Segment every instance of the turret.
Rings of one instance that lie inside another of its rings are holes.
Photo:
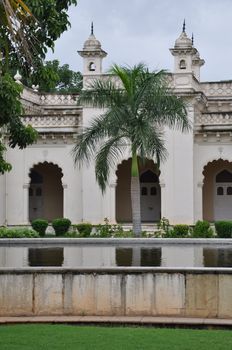
[[[179,37],[175,42],[174,48],[169,49],[174,57],[174,73],[192,73],[199,82],[200,80],[200,69],[202,65],[206,62],[202,59],[201,60],[198,50],[194,47],[194,43],[193,34],[191,40],[187,35],[185,29],[185,21],[184,21],[181,35]]]
[[[89,37],[85,42],[82,51],[78,51],[79,55],[84,58],[83,59],[83,75],[97,75],[102,73],[102,62],[103,58],[107,56],[107,53],[101,48],[101,44],[96,38],[94,34],[93,27],[93,22],[91,25],[91,33]]]

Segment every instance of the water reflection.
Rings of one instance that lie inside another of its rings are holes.
[[[28,255],[28,265],[31,266],[61,266],[63,265],[64,257],[64,248],[29,248]]]
[[[205,248],[207,249],[204,249],[204,266],[207,267],[232,267],[232,248],[222,249],[218,248],[220,249]]]
[[[12,246],[0,246],[0,267],[10,267],[45,266],[83,267],[145,266],[182,267],[232,267],[232,245],[222,246],[212,246],[191,244],[185,245],[168,245],[164,245],[139,246],[141,245],[127,246],[120,246],[100,245],[94,246],[82,245],[47,247],[47,248],[35,246],[26,247]]]

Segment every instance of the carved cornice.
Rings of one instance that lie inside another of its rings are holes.
[[[31,125],[35,128],[59,128],[57,129],[64,128],[77,128],[79,124],[79,115],[60,115],[56,114],[54,115],[28,115],[23,118],[24,124],[26,125],[30,124]]]
[[[205,94],[207,96],[212,97],[231,97],[232,99],[232,81],[226,81],[224,82],[211,82],[201,83],[200,85],[202,90]]]
[[[218,113],[200,113],[195,116],[195,126],[200,126],[202,127],[211,125],[213,126],[217,125],[218,126],[223,125],[227,125],[231,126],[232,124],[232,112],[220,112]]]

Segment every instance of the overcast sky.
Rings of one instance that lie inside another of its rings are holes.
[[[77,54],[77,50],[82,49],[84,42],[90,34],[90,23],[94,21],[94,34],[101,43],[103,48],[108,54],[103,65],[105,71],[112,63],[133,65],[143,61],[152,69],[159,69],[164,68],[171,71],[173,67],[173,58],[168,49],[174,45],[175,39],[180,35],[184,17],[186,21],[186,32],[190,37],[194,32],[195,46],[199,51],[201,56],[206,62],[201,71],[201,80],[215,80],[232,79],[232,0],[102,0],[79,0],[78,5],[69,9],[71,27],[56,43],[54,54],[49,53],[47,59],[59,59],[62,63],[68,63],[73,70],[82,70],[82,58]]]

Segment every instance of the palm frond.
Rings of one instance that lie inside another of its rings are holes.
[[[99,108],[105,108],[110,107],[113,105],[118,105],[122,103],[124,98],[124,94],[123,90],[120,90],[111,79],[106,79],[108,80],[93,80],[93,82],[92,82],[87,90],[83,90],[79,97],[78,103],[81,104],[88,106]]]
[[[23,53],[23,54],[27,61],[31,64],[33,63],[32,55],[32,51],[33,43],[29,43],[27,38],[26,25],[29,19],[36,22],[36,20],[29,8],[22,0],[1,0],[0,4],[1,12],[0,24],[5,25],[5,29],[8,33],[9,39],[13,45],[14,48],[18,54]]]
[[[96,179],[103,193],[105,191],[109,176],[110,172],[110,169],[115,169],[117,165],[123,157],[123,156],[125,150],[125,146],[123,146],[123,138],[120,137],[122,136],[117,136],[105,141],[98,152],[95,159],[96,164],[95,167],[95,171]]]

